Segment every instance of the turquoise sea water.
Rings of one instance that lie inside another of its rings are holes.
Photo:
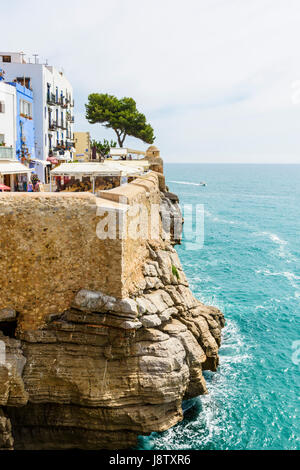
[[[170,430],[141,439],[140,448],[149,449],[299,449],[300,423],[299,396],[300,346],[293,342],[300,340],[299,318],[300,310],[300,165],[169,165],[165,168],[167,183],[171,191],[179,195],[181,204],[204,204],[205,216],[205,246],[199,251],[189,250],[185,243],[177,249],[194,295],[205,303],[219,307],[225,314],[227,323],[223,333],[223,341],[220,353],[220,367],[217,373],[205,372],[209,394],[195,399],[194,406],[186,412],[184,421]],[[207,187],[195,186],[200,181],[206,181]]]

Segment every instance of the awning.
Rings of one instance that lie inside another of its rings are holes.
[[[12,188],[8,186],[0,183],[0,191],[10,191],[11,189]]]
[[[141,155],[145,156],[147,152],[138,150],[127,148],[123,148],[111,147],[110,150],[109,154],[112,156],[126,156],[130,154]]]
[[[66,154],[66,153],[63,155],[58,155],[57,157],[53,157],[60,161],[72,161],[72,159],[70,155],[71,154]]]
[[[21,163],[19,162],[14,162],[10,161],[12,162],[1,162],[0,165],[0,173],[1,175],[14,174],[29,174],[33,171],[32,170]]]
[[[56,157],[49,157],[48,156],[47,161],[55,165],[57,165],[59,163]]]
[[[126,168],[126,171],[132,172],[133,171],[141,171],[145,172],[149,170],[150,166],[148,160],[139,160],[141,161],[135,160],[125,160],[123,161],[121,160],[117,162],[120,166]],[[109,164],[115,165],[116,163],[115,161],[111,160],[106,160],[106,163]]]
[[[51,171],[51,175],[82,176],[122,176],[122,167],[117,167],[109,166],[104,163],[85,162],[81,163],[63,163]]]
[[[63,161],[67,162],[72,161],[72,157],[70,151],[68,150],[61,150],[59,151],[55,151],[53,155],[53,158],[55,158],[59,161]]]
[[[31,162],[38,164],[41,164],[43,166],[47,166],[51,164],[47,161],[38,159],[30,159],[30,163]]]
[[[130,165],[121,164],[121,162],[109,161],[105,161],[101,163],[97,162],[67,163],[63,163],[51,171],[51,175],[70,176],[128,176],[142,175],[148,168],[143,165],[139,166],[138,164],[134,165],[130,164]]]

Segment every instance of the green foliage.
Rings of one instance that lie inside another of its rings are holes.
[[[178,280],[180,276],[178,271],[175,265],[172,265],[172,273]]]
[[[118,146],[117,145],[117,143],[111,140],[110,143],[108,140],[104,139],[103,142],[94,140],[91,141],[91,146],[92,148],[96,148],[97,153],[98,153],[103,157],[108,154],[109,154],[110,148]]]
[[[110,128],[114,130],[117,136],[119,146],[122,147],[127,135],[135,137],[146,143],[152,144],[155,140],[153,128],[146,122],[146,118],[143,113],[138,112],[134,99],[126,97],[119,99],[113,95],[93,93],[88,96],[88,104],[86,104],[86,118],[90,124],[99,123],[103,124],[106,128]]]

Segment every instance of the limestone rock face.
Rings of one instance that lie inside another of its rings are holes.
[[[162,225],[163,229],[166,234],[170,234],[171,243],[176,244],[180,244],[182,236],[182,215],[180,207],[178,198],[175,194],[165,191],[161,193],[161,200],[160,209],[162,221]]]
[[[21,349],[21,342],[4,336],[0,330],[0,449],[12,449],[14,442],[10,420],[6,413],[2,407],[16,407],[26,405],[28,401],[28,394],[25,389],[23,381],[21,377],[26,360]]]
[[[5,413],[0,413],[0,431],[2,447],[18,449],[68,449],[72,448],[95,449],[107,448],[112,449],[127,448],[136,444],[137,436],[167,429],[182,419],[181,401],[207,392],[202,370],[207,369],[215,370],[218,364],[218,348],[220,344],[220,332],[224,322],[222,312],[212,307],[206,307],[192,296],[175,250],[169,246],[164,250],[149,249],[149,258],[144,267],[144,274],[161,279],[160,289],[147,289],[138,297],[119,300],[95,291],[81,290],[76,294],[71,309],[48,317],[47,325],[43,329],[20,332],[20,341],[4,338],[10,351],[15,350],[15,360],[5,367],[0,368],[1,405],[5,405]],[[176,266],[180,277],[172,275],[171,265]]]

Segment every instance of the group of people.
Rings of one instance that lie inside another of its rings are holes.
[[[27,187],[27,192],[37,192],[41,191],[41,183],[39,179],[36,174],[34,174],[31,176],[31,180],[28,182]]]

